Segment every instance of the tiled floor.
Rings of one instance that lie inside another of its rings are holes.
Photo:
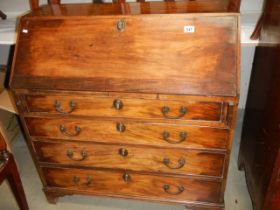
[[[40,180],[23,138],[20,134],[15,141],[13,149],[18,165],[29,205],[31,210],[100,210],[187,210],[182,206],[178,206],[131,200],[94,197],[84,196],[66,196],[60,199],[56,205],[48,204],[41,189],[42,187]],[[253,210],[246,186],[244,172],[237,171],[237,161],[240,138],[240,135],[243,112],[240,110],[237,126],[236,134],[233,146],[232,156],[229,171],[228,181],[225,196],[226,210]],[[8,184],[5,181],[0,187],[0,210],[17,210],[18,208]]]

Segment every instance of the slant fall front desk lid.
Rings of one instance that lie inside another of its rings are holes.
[[[239,83],[239,15],[235,13],[227,13],[226,1],[214,1],[213,5],[205,1],[187,2],[180,2],[126,3],[122,4],[72,4],[49,6],[44,6],[37,10],[26,15],[21,18],[14,60],[11,87],[18,88],[68,90],[115,91],[174,94],[221,96],[237,96]]]

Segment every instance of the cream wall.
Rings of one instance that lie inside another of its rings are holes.
[[[241,11],[260,11],[262,10],[263,0],[241,0]]]

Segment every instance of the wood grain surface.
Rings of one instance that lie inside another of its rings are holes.
[[[44,175],[48,181],[48,186],[51,187],[61,188],[74,191],[76,193],[82,193],[86,192],[89,194],[110,195],[108,196],[121,195],[127,197],[145,197],[151,200],[166,200],[186,203],[191,201],[194,202],[204,202],[219,203],[218,199],[220,192],[220,183],[218,182],[207,181],[198,179],[172,177],[148,175],[133,173],[127,173],[130,177],[128,182],[123,181],[123,176],[126,172],[94,170],[85,170],[61,168],[51,168],[43,167]],[[178,190],[178,186],[184,186],[184,191],[177,195],[172,195],[164,191],[163,186],[169,184],[171,193],[176,193]],[[81,178],[77,185],[73,181],[74,176]],[[88,177],[92,177],[92,181],[90,185],[88,185]],[[195,191],[191,189],[198,189]]]
[[[30,135],[35,139],[43,139],[41,138],[53,139],[57,141],[65,140],[82,141],[94,142],[115,143],[123,144],[146,145],[161,147],[188,148],[199,149],[226,150],[228,145],[229,131],[228,129],[223,129],[213,128],[194,126],[171,124],[144,122],[136,122],[127,120],[123,120],[91,119],[54,118],[46,118],[28,117],[25,118]],[[63,125],[67,132],[74,135],[76,133],[75,126],[79,126],[80,130],[79,134],[75,136],[70,136],[65,133],[60,131],[60,126]],[[123,124],[125,128],[124,132],[117,131],[117,125]]]
[[[237,67],[238,17],[234,15],[207,15],[193,16],[193,14],[173,14],[171,15],[157,15],[149,16],[145,15],[125,16],[91,16],[74,18],[62,16],[49,21],[51,17],[22,20],[20,32],[24,29],[29,33],[20,33],[17,48],[17,55],[14,62],[14,73],[11,86],[15,88],[53,89],[74,90],[115,91],[157,93],[223,96],[236,96],[238,91],[237,84]],[[120,20],[125,22],[125,28],[123,32],[118,31],[116,25]],[[195,26],[195,33],[189,33],[184,32],[184,26]],[[45,50],[50,47],[51,51]]]
[[[63,116],[69,115],[70,116],[83,116],[106,117],[121,117],[141,119],[170,119],[177,118],[181,120],[210,121],[220,121],[222,117],[223,102],[219,102],[187,100],[156,100],[133,98],[122,98],[120,97],[85,95],[86,96],[74,94],[63,95],[65,94],[57,95],[26,95],[25,98],[26,108],[30,113],[59,114],[63,111]],[[122,104],[120,109],[116,108],[113,104],[117,101]],[[183,106],[186,110],[185,114],[182,115],[180,110]],[[163,107],[168,107],[169,111],[165,114],[163,112]],[[69,106],[71,102],[75,103],[74,107]],[[59,102],[59,107],[54,106]]]
[[[211,153],[203,151],[190,150],[174,149],[158,149],[147,147],[140,147],[124,145],[111,145],[87,143],[75,143],[53,142],[47,142],[35,141],[33,143],[40,162],[77,166],[105,168],[114,168],[138,171],[161,172],[173,174],[192,175],[196,175],[218,177],[222,177],[224,168],[225,154]],[[120,155],[120,149],[126,150],[127,154],[126,156]],[[69,151],[73,151],[73,157],[70,158],[67,154]],[[164,164],[164,158],[169,160],[169,164]],[[86,157],[82,158],[82,153],[87,153]],[[183,164],[179,163],[180,160],[184,160]]]

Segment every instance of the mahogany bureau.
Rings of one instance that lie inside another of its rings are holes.
[[[59,196],[78,194],[131,198],[181,204],[193,209],[224,209],[224,194],[239,94],[239,13],[228,9],[228,1],[222,0],[213,2],[199,1],[99,4],[86,4],[43,6],[21,18],[10,84],[27,138],[28,144],[43,184],[43,189],[50,203],[55,203]]]

